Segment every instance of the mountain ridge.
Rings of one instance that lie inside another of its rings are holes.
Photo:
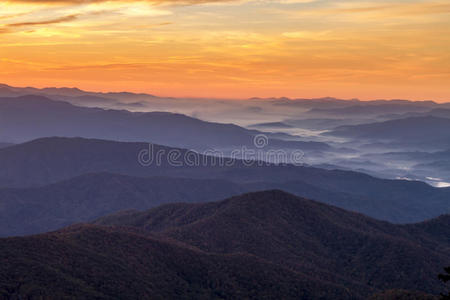
[[[37,295],[48,297],[92,297],[100,299],[141,298],[185,298],[208,299],[212,298],[285,299],[367,299],[370,295],[397,294],[434,295],[443,290],[444,285],[437,280],[436,273],[449,258],[449,243],[423,229],[424,224],[398,225],[372,219],[365,216],[275,190],[238,195],[221,201],[198,204],[169,204],[143,212],[126,212],[101,218],[92,224],[77,224],[49,233],[24,237],[0,238],[0,261],[2,268],[0,275],[0,295],[8,297],[29,297]],[[423,223],[446,225],[448,215]]]
[[[163,152],[160,163],[154,162],[147,166],[142,165],[138,159],[140,152],[149,150],[149,143],[129,143],[77,138],[46,138],[23,144],[11,146],[0,150],[0,187],[11,187],[22,188],[43,186],[85,174],[106,172],[139,177],[170,177],[200,179],[214,179],[230,181],[241,186],[245,184],[247,191],[264,189],[277,188],[298,194],[304,194],[317,200],[355,211],[359,211],[376,218],[388,220],[398,223],[412,223],[437,216],[448,211],[448,202],[450,189],[438,189],[421,182],[381,179],[351,171],[327,170],[304,166],[249,163],[243,161],[224,158],[221,164],[219,159],[211,156],[202,156],[189,150],[153,145],[153,154]],[[193,166],[183,161],[186,154],[198,157],[199,164]],[[179,164],[171,163],[167,155],[176,150],[180,155]],[[426,203],[421,199],[427,199]]]
[[[450,119],[441,117],[429,116],[412,117],[358,125],[353,125],[341,126],[331,131],[324,133],[325,135],[329,135],[352,138],[358,139],[362,139],[366,138],[395,141],[396,143],[415,144],[428,142],[438,150],[444,150],[450,148],[450,134],[448,130],[450,126]]]
[[[169,204],[143,212],[121,215],[116,219],[114,215],[97,220],[96,225],[128,226],[145,230],[150,234],[171,238],[211,253],[229,254],[236,253],[248,253],[272,262],[312,276],[314,274],[323,280],[331,280],[335,283],[347,286],[355,282],[365,282],[372,287],[386,289],[393,288],[416,289],[431,292],[424,287],[431,282],[436,285],[433,294],[442,287],[433,276],[442,266],[449,257],[448,252],[450,244],[443,236],[437,236],[424,231],[421,224],[407,225],[397,225],[372,219],[361,214],[345,211],[339,208],[302,198],[277,190],[271,190],[240,195],[218,202],[198,204]],[[429,270],[411,277],[408,270],[416,259],[418,264],[428,264],[421,267]],[[444,218],[429,221],[447,226],[449,215]]]
[[[15,142],[23,142],[50,136],[78,137],[117,140],[125,142],[148,141],[158,144],[199,150],[212,149],[221,150],[245,146],[254,148],[254,136],[263,133],[270,142],[270,146],[291,149],[301,148],[305,151],[332,151],[332,147],[325,143],[321,142],[299,140],[299,137],[286,134],[262,132],[248,129],[229,123],[218,123],[205,121],[182,114],[169,112],[133,112],[125,110],[95,108],[78,106],[73,105],[67,102],[52,100],[43,96],[27,95],[14,98],[0,98],[0,126],[4,129],[0,134],[0,140]],[[290,140],[278,139],[281,137],[289,138]]]

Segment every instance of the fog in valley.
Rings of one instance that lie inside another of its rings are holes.
[[[342,100],[333,98],[309,99],[267,98],[237,99],[209,99],[163,98],[152,95],[127,93],[95,93],[65,88],[61,89],[53,88],[42,89],[28,88],[16,88],[4,85],[0,91],[0,97],[18,97],[32,94],[43,96],[54,101],[64,101],[76,106],[104,109],[111,113],[124,110],[136,113],[153,112],[167,112],[186,116],[202,121],[197,125],[206,130],[210,129],[211,140],[198,130],[198,141],[186,144],[170,141],[172,145],[200,151],[213,148],[228,157],[236,147],[248,145],[252,147],[252,136],[264,133],[268,138],[267,145],[257,151],[274,150],[282,150],[288,153],[298,150],[305,152],[300,163],[328,169],[354,170],[382,178],[416,180],[424,181],[436,187],[450,187],[450,104],[440,104],[430,101],[386,100],[360,101],[355,99]],[[161,135],[171,126],[183,126],[183,120],[171,119],[175,115],[169,114],[163,123],[153,122],[150,130],[157,130],[159,125]],[[212,128],[218,123],[238,125],[229,128],[226,134],[233,142],[222,143],[212,141],[216,138],[220,140],[224,132]],[[19,140],[9,140],[5,135],[0,142],[5,143],[23,142]],[[197,129],[194,125],[188,135],[196,135]],[[154,135],[148,134],[147,140],[152,142]],[[91,137],[102,138],[109,138],[100,134]],[[166,142],[155,138],[154,143]],[[3,101],[4,114],[7,109]],[[78,135],[83,136],[85,132],[81,131]],[[264,160],[264,155],[256,158]],[[30,136],[23,139],[30,139],[35,136]]]

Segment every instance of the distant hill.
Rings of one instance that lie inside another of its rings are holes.
[[[376,123],[338,127],[334,130],[325,134],[356,139],[373,139],[391,141],[398,143],[413,144],[420,144],[424,147],[450,147],[450,119],[430,116],[424,117],[417,117],[394,120]]]
[[[292,128],[292,126],[282,122],[270,122],[266,123],[259,123],[250,125],[249,127],[258,128]]]
[[[425,117],[425,115],[437,117],[446,118],[450,118],[450,108],[436,108],[428,112],[423,113]]]
[[[368,123],[369,118],[305,118],[301,119],[288,119],[284,121],[291,126],[301,128],[313,130],[330,130],[335,128],[339,126],[348,125],[352,125]]]
[[[185,115],[165,112],[131,112],[124,110],[108,110],[97,108],[80,107],[72,105],[66,102],[54,101],[43,96],[28,95],[15,98],[0,98],[0,140],[16,142],[22,142],[44,137],[53,136],[97,138],[121,141],[148,141],[154,143],[199,150],[212,149],[232,149],[243,146],[254,147],[253,140],[255,135],[263,133],[259,131],[246,129],[233,124],[225,124],[202,121]],[[270,140],[269,146],[281,148],[298,149],[305,151],[323,151],[332,150],[330,146],[325,143],[318,142],[286,141],[274,138]],[[267,133],[268,139],[276,135]]]
[[[445,150],[443,151],[423,152],[419,151],[403,152],[398,152],[376,153],[363,155],[364,158],[373,161],[381,161],[396,163],[404,163],[409,165],[409,172],[417,176],[425,176],[432,179],[436,182],[445,182],[450,180],[450,150]]]
[[[64,100],[70,102],[78,97],[85,97],[85,99],[94,98],[118,101],[123,101],[126,103],[150,99],[169,100],[179,99],[181,98],[163,97],[159,97],[153,94],[126,92],[97,92],[85,91],[75,87],[64,87],[58,88],[52,87],[39,89],[31,87],[15,87],[5,84],[0,84],[0,97],[14,97],[32,94],[45,96],[57,100]],[[271,102],[278,106],[331,109],[336,109],[350,107],[366,106],[384,107],[382,106],[406,107],[410,106],[435,108],[433,107],[445,107],[447,104],[439,104],[433,101],[413,101],[401,99],[392,99],[388,100],[382,99],[366,101],[362,101],[358,99],[340,99],[331,97],[315,98],[289,98],[285,97],[271,98],[262,98],[254,97],[247,100],[254,102]]]
[[[202,202],[220,200],[249,190],[234,183],[224,180],[151,177],[153,178],[142,178],[106,173],[84,175],[54,184],[37,188],[15,189],[0,189],[0,236],[11,236],[41,233],[58,229],[71,224],[91,221],[102,216],[124,210],[145,210],[162,204],[178,202]]]
[[[76,105],[79,104],[105,104],[118,103],[118,101],[126,101],[121,103],[127,103],[130,101],[139,101],[143,99],[171,99],[169,98],[161,98],[154,95],[137,93],[121,92],[108,92],[104,93],[100,92],[92,92],[86,91],[76,88],[69,88],[65,87],[61,88],[57,88],[53,87],[40,89],[31,87],[14,87],[4,84],[0,84],[0,97],[18,97],[33,94],[48,97],[52,99],[66,101]]]
[[[394,152],[376,153],[372,153],[364,155],[367,159],[385,159],[395,161],[401,161],[424,162],[432,162],[437,160],[441,160],[450,159],[450,149],[444,151],[428,152],[415,151],[407,152]]]
[[[384,102],[376,103],[372,102],[366,103],[359,103],[356,105],[338,108],[314,108],[306,112],[311,115],[350,117],[351,116],[374,116],[391,113],[420,112],[424,112],[429,110],[429,108],[433,106],[432,103],[426,102],[393,101],[391,102]]]
[[[0,143],[0,148],[4,148],[14,145],[11,143]]]
[[[323,202],[340,206],[377,212],[381,209],[376,205],[363,198],[345,193],[326,190],[300,181],[281,183],[267,181],[239,183],[221,179],[196,179],[165,177],[151,177],[145,178],[107,173],[91,173],[41,187],[31,188],[8,188],[0,189],[0,237],[36,234],[58,229],[76,223],[91,221],[101,216],[125,210],[145,210],[162,204],[186,202],[203,202],[219,200],[246,192],[278,188],[313,199],[317,199]]]
[[[387,119],[400,119],[414,117],[425,117],[430,116],[444,118],[450,118],[450,109],[448,108],[443,107],[441,108],[435,108],[429,111],[423,112],[414,112],[399,114],[389,114],[379,117],[383,117]]]
[[[444,234],[440,235],[432,227],[450,227],[450,217],[445,217],[421,224],[407,225],[394,225],[369,218],[334,207],[301,198],[276,190],[241,195],[221,202],[200,204],[174,204],[162,206],[145,212],[121,214],[105,217],[97,221],[96,225],[126,226],[143,230],[163,238],[169,238],[189,245],[206,252],[227,255],[246,253],[306,275],[308,277],[345,286],[351,291],[365,296],[380,290],[394,289],[416,290],[433,294],[439,293],[445,286],[437,280],[436,276],[450,258],[450,241]]]
[[[187,150],[152,145],[154,155],[159,152],[163,154],[158,165],[155,157],[153,162],[147,166],[141,165],[138,160],[139,153],[143,150],[148,151],[149,145],[145,143],[128,143],[77,138],[45,138],[22,144],[0,149],[0,187],[12,187],[21,188],[47,185],[85,174],[106,172],[139,177],[175,177],[179,178],[224,180],[239,186],[245,191],[251,191],[276,188],[355,211],[361,212],[376,218],[403,223],[420,221],[449,212],[448,200],[450,196],[450,190],[434,188],[422,182],[380,179],[356,172],[323,169],[289,165],[259,164],[229,159],[219,160],[213,157],[202,156]],[[179,153],[180,158],[173,163],[168,160],[172,151]],[[183,159],[192,155],[200,163],[193,165]],[[224,196],[220,188],[217,196]]]
[[[291,99],[287,98],[267,98],[264,100],[274,102],[277,106],[300,107],[312,109],[319,109],[319,112],[328,112],[332,114],[349,113],[355,112],[356,113],[364,112],[364,106],[372,107],[375,109],[368,109],[368,112],[378,111],[389,110],[389,106],[395,110],[401,111],[405,108],[407,112],[410,105],[413,110],[420,109],[416,107],[430,108],[439,107],[449,107],[444,104],[439,104],[433,101],[413,101],[401,99],[388,99],[390,100],[383,99],[364,101],[357,99],[339,99],[331,97],[325,97],[323,98],[314,98],[310,99],[304,98]]]

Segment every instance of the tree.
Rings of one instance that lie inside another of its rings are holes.
[[[440,274],[439,273],[438,278],[445,283],[448,283],[446,282],[450,281],[450,266],[445,268],[444,269],[445,273],[444,274]],[[450,291],[447,295],[441,294],[441,300],[450,300]]]

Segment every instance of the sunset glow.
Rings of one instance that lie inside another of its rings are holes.
[[[371,1],[348,0],[338,1],[325,0],[229,1],[206,0],[170,1],[141,1],[23,0],[19,1],[1,1],[0,6],[0,82],[18,86],[76,86],[83,89],[102,91],[125,90],[171,96],[228,97],[238,98],[283,96],[294,97],[320,97],[327,96],[368,99],[384,98],[432,99],[438,101],[450,101],[450,3],[444,0],[428,1],[415,0]]]

